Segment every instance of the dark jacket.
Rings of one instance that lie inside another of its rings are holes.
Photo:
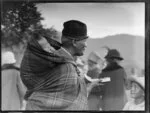
[[[123,68],[116,63],[112,63],[112,64],[106,67],[102,72],[100,76],[100,77],[104,78],[102,77],[110,77],[111,81],[109,82],[104,83],[102,90],[102,103],[103,107],[101,108],[105,111],[112,110],[122,110],[124,106],[127,101],[126,93],[125,92],[126,78],[127,76]]]

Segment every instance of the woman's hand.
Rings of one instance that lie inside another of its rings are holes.
[[[87,90],[88,94],[91,92],[92,88],[96,86],[103,85],[100,79],[92,79],[94,80],[90,83],[89,84],[87,87]]]
[[[91,83],[92,88],[96,86],[103,85],[101,80],[99,79],[93,79],[93,81]]]

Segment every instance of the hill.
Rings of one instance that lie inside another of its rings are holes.
[[[123,65],[126,66],[131,66],[133,65],[139,68],[144,69],[145,63],[145,38],[140,36],[136,36],[127,34],[116,34],[118,35],[108,36],[103,38],[99,38],[93,39],[89,38],[87,42],[87,48],[83,57],[83,59],[87,59],[87,57],[91,51],[96,51],[103,57],[104,57],[106,53],[102,47],[104,46],[108,46],[109,48],[113,48],[117,49],[125,60],[124,59]]]

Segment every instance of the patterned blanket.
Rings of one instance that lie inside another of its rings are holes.
[[[49,53],[43,50],[36,40],[32,39],[28,45],[23,58],[21,65],[21,77],[23,82],[26,86],[28,90],[25,96],[25,98],[27,101],[27,110],[53,110],[51,109],[58,110],[87,110],[87,106],[86,87],[84,81],[81,80],[77,67],[72,56],[66,52],[63,48],[57,50],[53,53]]]

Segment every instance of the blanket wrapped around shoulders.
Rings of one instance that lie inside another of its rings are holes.
[[[81,79],[79,75],[79,72],[74,61],[73,57],[70,55],[62,48],[52,53],[47,52],[43,50],[36,40],[35,41],[34,39],[29,42],[22,61],[21,66],[21,77],[23,82],[26,86],[28,90],[27,91],[25,97],[27,101],[27,110],[49,110],[53,109],[60,110],[87,110],[87,106],[86,87],[85,83]]]

